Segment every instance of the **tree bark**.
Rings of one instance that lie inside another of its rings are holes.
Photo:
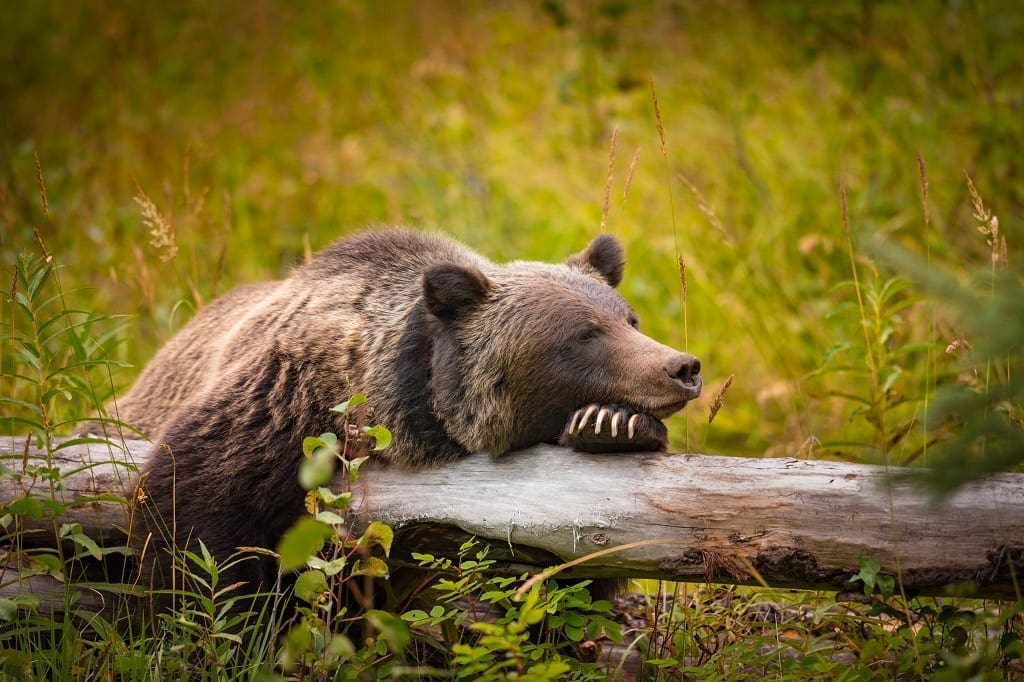
[[[660,454],[587,455],[552,446],[539,446],[498,458],[478,454],[438,468],[415,471],[365,465],[354,485],[349,520],[355,533],[370,520],[381,520],[396,530],[393,559],[409,560],[411,551],[451,557],[465,539],[474,536],[490,545],[490,556],[508,570],[535,571],[611,549],[564,571],[566,575],[596,577],[635,577],[841,590],[854,587],[848,579],[858,572],[861,557],[871,557],[906,590],[928,594],[963,584],[975,597],[1016,598],[1024,575],[1024,474],[1001,474],[968,486],[939,503],[910,485],[893,481],[884,467],[835,462]],[[136,500],[139,468],[160,449],[141,441],[128,441],[123,449],[95,444],[70,446],[57,452],[52,460],[65,474],[56,498],[71,506],[60,523],[80,523],[87,534],[103,543],[123,543],[134,505],[111,499]],[[9,472],[0,477],[0,511],[28,490],[47,499],[50,486],[25,473],[46,460],[23,440],[0,437],[0,455]],[[29,524],[41,531],[23,537],[23,541],[53,544],[55,524],[45,517]]]

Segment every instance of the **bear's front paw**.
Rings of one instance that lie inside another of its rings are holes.
[[[638,412],[627,406],[591,404],[574,411],[559,440],[559,444],[584,452],[599,453],[641,451],[665,451],[667,444],[667,430],[663,423],[650,414]]]

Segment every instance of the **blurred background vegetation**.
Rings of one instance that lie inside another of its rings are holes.
[[[639,310],[645,332],[702,357],[706,396],[669,423],[675,449],[742,455],[839,456],[862,461],[928,462],[928,446],[952,434],[950,420],[925,426],[930,401],[945,384],[984,394],[1001,381],[1010,393],[991,391],[1012,439],[1020,433],[1020,396],[1011,386],[1019,366],[1022,320],[997,317],[971,327],[975,305],[1021,294],[1024,112],[1024,10],[1017,1],[629,2],[606,0],[501,2],[121,2],[5,2],[0,14],[0,262],[9,282],[16,253],[36,250],[33,228],[64,267],[60,278],[76,308],[132,316],[109,353],[135,366],[113,375],[119,389],[195,310],[238,283],[276,277],[338,236],[374,225],[402,224],[447,232],[494,259],[560,260],[601,231],[614,130],[614,162],[605,228],[625,241],[629,259],[623,293]],[[996,327],[1009,338],[991,360],[967,351]],[[736,375],[714,424],[708,425],[708,406],[729,375]],[[2,393],[13,392],[17,358],[5,352]],[[48,206],[41,202],[35,155],[42,170]],[[965,170],[983,207],[972,201]],[[685,299],[678,270],[685,263]]]

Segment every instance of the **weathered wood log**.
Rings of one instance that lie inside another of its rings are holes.
[[[779,587],[845,589],[864,555],[875,559],[886,573],[897,576],[906,590],[938,594],[949,586],[967,584],[976,596],[1014,598],[1020,594],[1014,582],[1024,577],[1024,474],[1002,474],[965,487],[938,505],[926,493],[891,479],[883,467],[834,462],[659,454],[587,455],[552,446],[539,446],[497,459],[478,454],[440,468],[415,471],[365,465],[354,487],[349,519],[356,531],[373,518],[390,524],[396,532],[394,555],[400,560],[412,551],[451,556],[461,542],[472,535],[490,544],[490,555],[510,570],[535,570],[611,549],[567,570],[566,574],[595,577],[648,577],[683,581],[760,582]],[[132,500],[137,483],[137,469],[155,450],[148,442],[128,441],[122,449],[90,444],[59,450],[52,464],[75,473],[65,477],[58,498],[72,504],[64,521],[80,523],[89,535],[111,542],[122,541],[132,506],[108,501],[109,494]],[[0,439],[2,463],[16,474],[0,478],[0,508],[22,494],[28,479],[16,475],[41,460],[35,450],[25,454],[24,440]],[[52,540],[52,521],[38,524]]]

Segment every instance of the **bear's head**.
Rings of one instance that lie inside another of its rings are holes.
[[[499,453],[557,439],[572,412],[590,403],[625,405],[660,419],[676,412],[701,393],[700,362],[693,356],[662,345],[640,332],[637,315],[615,289],[622,279],[625,260],[622,246],[615,238],[604,234],[561,264],[517,262],[482,269],[448,262],[431,265],[423,274],[423,300],[434,322],[431,371],[432,407],[451,437],[471,451]]]

